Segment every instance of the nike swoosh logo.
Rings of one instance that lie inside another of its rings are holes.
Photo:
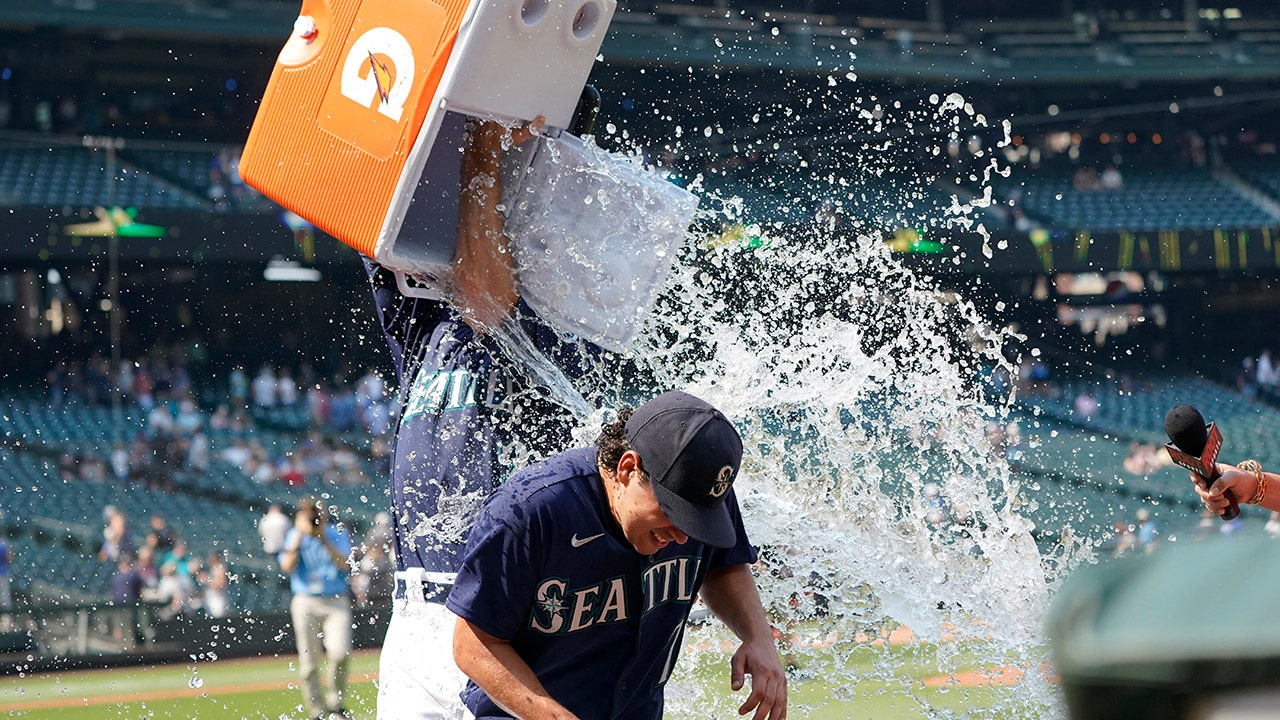
[[[575,533],[571,539],[571,545],[575,548],[579,548],[601,537],[603,537],[604,533],[602,533],[584,538],[579,538],[576,533]]]

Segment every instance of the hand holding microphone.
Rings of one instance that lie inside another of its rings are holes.
[[[1215,424],[1206,424],[1200,412],[1190,405],[1178,405],[1171,409],[1165,417],[1165,430],[1171,441],[1166,447],[1173,462],[1189,470],[1203,480],[1203,487],[1197,486],[1197,492],[1207,507],[1220,514],[1223,520],[1232,520],[1239,515],[1238,500],[1231,488],[1241,485],[1241,480],[1253,481],[1252,474],[1231,467],[1226,474],[1221,473],[1216,460],[1222,444],[1222,437]]]

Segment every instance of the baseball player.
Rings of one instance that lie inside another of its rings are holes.
[[[459,616],[454,637],[454,658],[471,679],[464,700],[476,718],[558,718],[652,720],[662,717],[664,688],[677,657],[691,605],[698,594],[743,642],[731,660],[731,686],[738,691],[749,673],[753,689],[739,710],[758,719],[785,720],[787,704],[786,680],[749,566],[757,557],[745,534],[732,485],[741,463],[742,443],[734,428],[713,406],[685,393],[669,391],[604,427],[596,447],[571,450],[515,474],[494,494],[474,526],[447,606]]]
[[[567,341],[539,321],[519,297],[498,204],[501,189],[497,167],[503,142],[519,143],[530,139],[541,122],[511,131],[489,122],[472,126],[463,158],[463,182],[451,304],[401,295],[391,272],[365,258],[378,314],[398,372],[400,412],[393,451],[390,491],[394,551],[397,570],[393,612],[381,654],[378,711],[379,720],[452,720],[465,716],[460,694],[467,680],[455,665],[449,647],[455,618],[444,606],[471,523],[485,500],[520,458],[548,456],[569,446],[572,416],[550,399],[547,392],[526,382],[491,331],[516,324],[533,345],[572,378],[590,367],[595,347]]]

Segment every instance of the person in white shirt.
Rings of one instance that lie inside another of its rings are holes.
[[[261,407],[274,407],[277,403],[277,378],[269,366],[263,366],[253,381],[251,389],[254,405]]]
[[[1274,363],[1270,349],[1264,349],[1261,353],[1257,365],[1257,381],[1260,386],[1273,388],[1280,384],[1280,376]]]
[[[243,469],[246,464],[252,456],[252,451],[243,439],[237,438],[234,442],[232,446],[224,449],[220,453],[223,460],[236,467]]]
[[[277,386],[277,400],[281,406],[291,407],[297,404],[299,400],[298,388],[293,378],[288,370],[282,369],[278,375]]]
[[[282,550],[285,538],[289,530],[293,525],[292,521],[284,514],[280,505],[273,502],[269,507],[265,515],[259,520],[258,527],[259,533],[262,540],[264,553],[274,556]]]

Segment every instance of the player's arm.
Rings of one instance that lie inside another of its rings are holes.
[[[539,117],[527,126],[512,130],[494,122],[478,122],[468,130],[462,161],[458,234],[453,264],[462,315],[475,330],[498,327],[511,315],[518,301],[514,266],[505,229],[505,222],[499,207],[502,190],[500,172],[503,143],[519,144],[531,138],[541,129],[545,118]]]
[[[345,542],[341,535],[338,535],[337,544],[329,538],[323,527],[316,529],[314,535],[321,541],[331,560],[339,569],[347,569],[350,555],[349,544]],[[343,547],[349,548],[344,552]]]
[[[485,632],[466,620],[459,617],[454,634],[454,656],[458,667],[480,687],[493,702],[517,718],[525,720],[577,720],[575,715],[551,698],[528,664],[518,655],[508,642]]]
[[[785,720],[787,713],[787,681],[774,641],[773,633],[765,615],[755,581],[747,564],[736,564],[710,571],[699,593],[706,606],[738,636],[742,643],[731,659],[731,687],[735,692],[743,687],[745,675],[751,675],[751,693],[737,711],[742,716],[754,710],[753,720]]]
[[[281,570],[287,574],[292,574],[299,564],[300,556],[300,547],[305,533],[309,534],[311,528],[307,527],[300,529],[303,523],[295,519],[295,526],[294,531],[289,533],[286,538],[286,542],[279,555],[278,559]]]

